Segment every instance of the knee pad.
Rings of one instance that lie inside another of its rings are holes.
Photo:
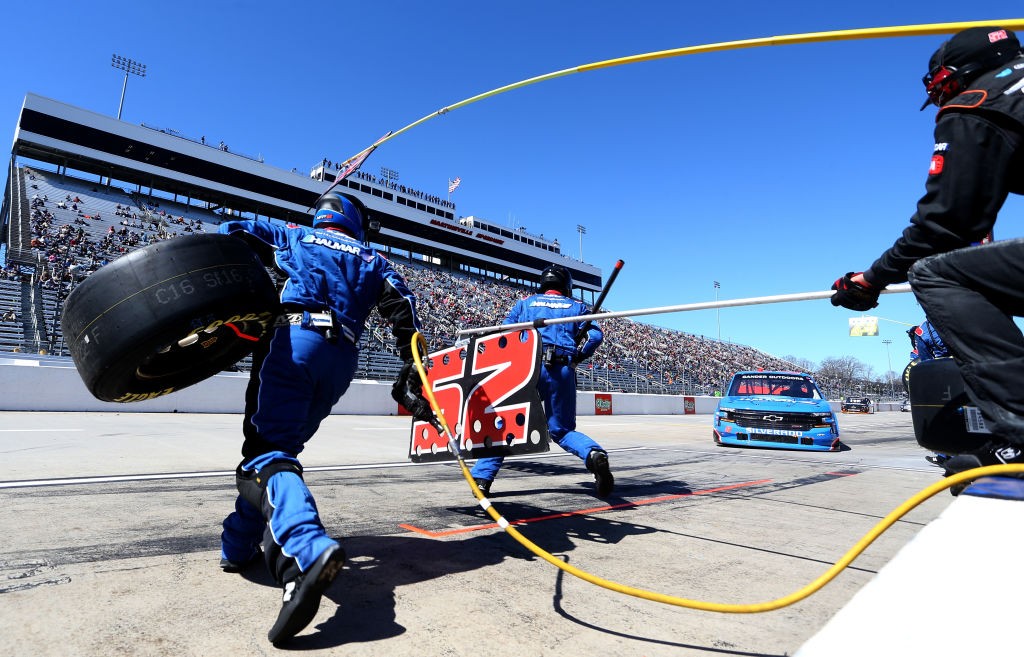
[[[243,470],[240,464],[236,470],[236,487],[239,493],[244,499],[262,512],[265,518],[270,518],[265,508],[267,483],[272,476],[280,472],[293,472],[301,478],[303,473],[302,467],[296,463],[287,461],[273,461],[259,470]]]
[[[276,543],[270,523],[272,511],[267,497],[267,484],[273,475],[283,472],[296,473],[301,479],[303,472],[301,466],[296,463],[288,461],[273,461],[259,470],[243,470],[240,464],[236,471],[236,486],[241,497],[258,509],[267,522],[263,542],[265,564],[279,586],[295,578],[301,571],[295,559],[284,554],[281,546]]]

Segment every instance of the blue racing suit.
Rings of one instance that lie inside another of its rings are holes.
[[[252,245],[266,265],[274,267],[288,277],[280,293],[283,314],[271,336],[256,347],[245,401],[243,459],[237,470],[238,496],[235,509],[223,522],[222,557],[234,563],[245,563],[255,556],[262,541],[268,567],[281,584],[306,571],[334,541],[326,534],[312,497],[303,480],[298,455],[349,386],[357,367],[357,341],[374,306],[391,325],[404,360],[411,360],[411,338],[420,328],[414,297],[401,276],[384,257],[341,231],[245,220],[221,223],[220,233],[239,235]]]
[[[950,356],[949,351],[935,329],[927,319],[922,324],[914,329],[915,339],[914,341],[918,358],[922,360],[928,360]]]
[[[543,404],[551,439],[564,449],[585,461],[592,450],[603,450],[592,438],[576,430],[576,389],[575,368],[577,364],[593,355],[603,340],[603,332],[592,322],[579,321],[542,326],[539,330],[543,348],[547,352],[554,352],[544,358],[545,364],[542,368],[537,386]],[[585,315],[590,311],[584,303],[564,296],[556,291],[550,290],[544,293],[533,295],[517,302],[502,324],[531,322],[537,319],[547,319]],[[471,470],[472,477],[492,482],[502,465],[503,457],[480,458]],[[577,348],[576,337],[583,330],[586,340]]]

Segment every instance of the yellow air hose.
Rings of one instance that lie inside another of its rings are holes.
[[[953,475],[930,485],[905,501],[879,522],[866,534],[838,561],[814,581],[793,593],[770,601],[747,604],[734,604],[694,600],[636,588],[605,579],[571,566],[538,546],[523,535],[495,509],[476,484],[432,392],[420,352],[426,353],[426,342],[418,331],[412,338],[412,352],[423,387],[423,391],[443,428],[451,450],[456,457],[461,470],[480,506],[501,528],[532,553],[573,576],[601,587],[635,597],[666,604],[698,610],[726,613],[756,613],[776,610],[803,600],[826,585],[851,563],[877,538],[903,516],[926,500],[945,489],[986,476],[1013,474],[1024,474],[1024,464],[989,466],[974,469]]]
[[[977,21],[955,22],[853,29],[762,37],[682,47],[604,60],[551,72],[502,86],[470,97],[437,110],[397,130],[391,131],[368,147],[343,162],[342,166],[357,165],[371,152],[379,146],[433,118],[444,115],[463,107],[510,91],[573,74],[582,73],[614,67],[683,56],[751,48],[851,40],[951,34],[972,27],[997,25],[1006,29],[1024,29],[1024,19],[1013,18]]]

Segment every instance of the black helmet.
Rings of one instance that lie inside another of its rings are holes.
[[[559,291],[565,296],[571,296],[571,291],[573,283],[571,274],[567,268],[561,265],[553,264],[548,266],[542,271],[540,279],[540,291],[555,290]]]
[[[981,75],[1011,60],[1021,53],[1020,43],[1013,31],[995,26],[967,28],[943,43],[930,59],[928,72],[923,78],[928,97],[922,106],[922,110],[929,104],[941,106],[964,90],[967,86]]]

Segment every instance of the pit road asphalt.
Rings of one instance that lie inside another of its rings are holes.
[[[241,416],[119,413],[0,413],[0,536],[0,656],[240,656],[301,651],[304,655],[399,656],[792,655],[910,539],[955,499],[945,492],[916,507],[820,592],[787,608],[759,614],[722,614],[670,606],[616,593],[573,577],[534,556],[483,514],[455,463],[413,464],[408,461],[409,419],[395,417],[331,416],[300,456],[328,533],[341,539],[350,561],[325,596],[314,622],[286,647],[277,649],[265,637],[280,608],[280,593],[262,566],[238,575],[218,569],[220,524],[235,502],[233,470],[239,459]],[[553,445],[551,452],[508,459],[492,489],[493,505],[530,540],[575,567],[621,584],[694,600],[741,604],[773,601],[811,583],[897,505],[941,476],[914,440],[910,413],[882,412],[872,415],[840,415],[844,451],[832,453],[724,448],[712,444],[710,416],[581,416],[578,427],[607,448],[617,485],[612,497],[600,501],[582,462]]]

